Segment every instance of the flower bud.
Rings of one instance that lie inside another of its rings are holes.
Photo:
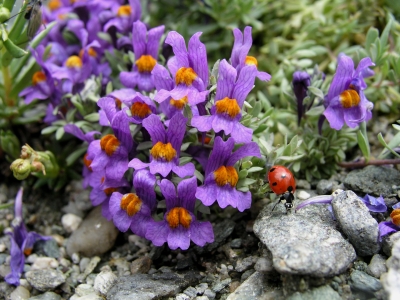
[[[4,23],[6,21],[10,18],[10,13],[9,9],[8,9],[4,7],[0,7],[0,24]]]
[[[11,164],[10,168],[13,172],[14,177],[19,180],[22,180],[27,178],[31,172],[31,166],[29,161],[24,159],[20,159],[22,158],[16,160]]]
[[[311,83],[311,78],[309,74],[307,72],[303,71],[297,71],[293,73],[293,78],[292,82],[293,86],[293,90],[297,101],[298,119],[298,124],[300,124],[301,119],[304,113],[305,108],[303,104],[304,99],[307,95],[308,87]]]

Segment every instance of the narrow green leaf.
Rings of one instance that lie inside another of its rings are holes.
[[[379,33],[378,29],[374,28],[375,27],[370,27],[367,33],[366,37],[365,48],[368,49],[374,41],[378,38],[379,34]]]
[[[83,148],[78,149],[73,152],[66,158],[66,162],[67,166],[70,166],[74,164],[78,158],[83,157],[83,155],[87,150],[87,148],[85,147]]]
[[[64,127],[61,127],[57,129],[56,134],[56,140],[60,140],[63,136],[65,132],[64,129]]]
[[[98,122],[99,120],[99,113],[95,112],[96,113],[92,113],[85,116],[84,119],[90,122]]]
[[[260,133],[266,130],[268,127],[266,124],[260,124],[257,128],[257,129],[253,131],[253,135]]]
[[[251,173],[258,172],[263,170],[265,168],[259,167],[252,167],[246,170],[248,171],[246,172]]]
[[[385,47],[387,43],[389,34],[393,24],[393,16],[389,15],[389,20],[383,31],[381,36],[380,39],[383,47]]]
[[[357,136],[358,144],[361,150],[366,161],[367,163],[370,157],[370,150],[369,145],[366,139],[362,133],[360,129],[357,133]]]
[[[324,99],[324,95],[322,91],[319,89],[315,87],[311,86],[309,86],[308,89],[310,92],[321,99]]]

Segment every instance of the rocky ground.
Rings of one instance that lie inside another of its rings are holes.
[[[203,248],[193,246],[187,251],[172,251],[165,247],[155,247],[145,240],[129,233],[119,233],[112,224],[103,219],[99,209],[90,207],[89,191],[82,190],[80,181],[71,183],[65,193],[51,196],[41,193],[24,191],[30,195],[24,198],[24,217],[29,230],[34,230],[42,234],[51,235],[55,239],[37,243],[32,254],[27,259],[20,286],[16,288],[5,283],[3,279],[9,273],[9,236],[2,235],[0,239],[0,299],[71,299],[75,300],[92,299],[174,299],[185,300],[232,299],[398,299],[400,292],[400,231],[378,242],[378,222],[387,219],[388,213],[371,213],[357,196],[383,194],[388,208],[399,201],[400,172],[388,166],[371,166],[339,175],[334,178],[311,183],[299,179],[295,205],[315,195],[327,195],[336,191],[332,205],[334,217],[325,205],[310,205],[286,215],[284,206],[280,205],[272,212],[274,202],[268,196],[254,203],[251,210],[241,213],[233,209],[212,209],[212,217],[215,233],[215,242]],[[0,188],[0,204],[14,200],[18,186],[7,187],[4,183]],[[0,228],[10,227],[13,216],[13,208],[0,210]]]

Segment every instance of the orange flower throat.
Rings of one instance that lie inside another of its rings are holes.
[[[226,114],[230,116],[231,118],[235,118],[240,112],[240,108],[236,100],[237,99],[231,99],[227,97],[223,98],[225,99],[219,100],[215,103],[216,108],[216,112],[219,114]]]
[[[159,160],[163,160],[169,162],[177,155],[176,150],[172,147],[171,143],[169,143],[165,144],[159,141],[153,147],[150,151],[150,153],[153,157],[154,159]]]
[[[233,187],[235,187],[238,181],[238,174],[236,170],[233,166],[222,166],[218,168],[218,169],[214,171],[214,174],[215,180],[218,186],[226,186],[224,185],[229,184]]]
[[[120,144],[119,140],[113,135],[112,134],[108,134],[101,138],[100,142],[100,146],[103,151],[105,151],[108,156],[111,156],[118,148]]]
[[[142,205],[142,201],[140,199],[137,195],[133,193],[128,193],[130,194],[125,194],[121,199],[120,205],[121,209],[125,210],[127,212],[128,216],[132,217],[134,215],[139,211],[140,211]]]
[[[188,211],[185,208],[181,207],[175,207],[169,211],[166,217],[166,219],[168,223],[171,228],[176,228],[180,225],[187,229],[189,228],[192,220],[192,218]]]

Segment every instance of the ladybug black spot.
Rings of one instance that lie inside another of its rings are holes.
[[[271,173],[274,172],[276,168],[272,168],[268,171]]]
[[[273,182],[275,183],[272,183],[272,186],[277,186],[277,182]]]

